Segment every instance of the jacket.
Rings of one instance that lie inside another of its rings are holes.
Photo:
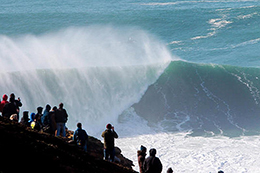
[[[86,132],[86,131],[81,128],[79,128],[74,132],[73,139],[78,145],[84,146],[87,142],[88,140],[88,136]]]
[[[102,134],[101,136],[104,138],[104,148],[107,149],[113,149],[114,147],[114,138],[118,138],[118,136],[116,132],[114,130],[106,129]]]
[[[160,159],[154,156],[150,156],[146,159],[145,159],[143,167],[144,167],[144,169],[145,173],[161,173],[162,171],[162,165],[160,160],[158,160]]]
[[[3,107],[4,109],[5,104],[10,103],[7,101],[8,97],[5,93],[3,96],[3,99],[0,104],[0,112],[3,112]]]
[[[140,150],[138,150],[137,153],[139,167],[139,171],[140,173],[144,173],[143,164],[145,160],[146,153]]]
[[[9,103],[5,104],[4,108],[3,109],[2,116],[7,117],[9,119],[12,114],[17,114],[18,114],[17,110],[16,107],[12,101],[11,103]],[[18,120],[19,119],[18,115],[17,116]]]
[[[57,109],[55,113],[55,119],[56,123],[66,123],[68,119],[68,115],[65,109]]]

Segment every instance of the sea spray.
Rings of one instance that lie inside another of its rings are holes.
[[[181,133],[164,133],[160,133],[141,135],[140,136],[120,138],[115,141],[122,151],[123,155],[132,160],[135,166],[133,168],[137,171],[139,170],[137,156],[137,151],[141,145],[147,147],[148,151],[152,148],[156,148],[157,152],[156,156],[159,157],[163,165],[163,172],[166,172],[169,167],[172,167],[173,171],[187,173],[195,172],[200,173],[215,173],[222,169],[225,172],[237,172],[241,173],[246,172],[258,172],[260,164],[258,163],[260,150],[259,147],[259,136],[245,136],[237,138],[230,138],[222,136],[218,136],[207,138],[200,136],[190,138],[189,133],[179,132]],[[149,152],[147,152],[148,156]]]
[[[106,123],[117,123],[118,115],[134,103],[139,101],[149,85],[154,83],[173,58],[163,43],[150,34],[142,30],[135,28],[103,26],[89,26],[91,27],[76,28],[74,27],[55,32],[38,35],[24,35],[17,37],[0,36],[0,45],[1,75],[0,89],[2,92],[9,93],[13,92],[20,96],[24,105],[22,110],[36,111],[36,106],[44,106],[48,103],[53,106],[63,102],[69,114],[69,120],[68,124],[69,128],[74,128],[76,123],[80,121],[90,134],[98,134],[104,128]]]

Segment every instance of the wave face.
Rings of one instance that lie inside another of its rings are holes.
[[[259,78],[260,68],[247,68],[231,66],[227,66],[203,64],[195,64],[181,61],[177,61],[171,63],[165,71],[155,83],[149,87],[145,94],[142,98],[139,103],[132,105],[136,113],[140,116],[147,120],[149,125],[153,127],[159,127],[165,131],[175,132],[192,130],[194,135],[202,135],[210,136],[219,134],[229,136],[250,135],[259,134],[260,130],[259,124],[260,122],[260,94],[258,89],[260,86]]]
[[[94,26],[85,28],[71,28],[53,33],[46,34],[38,36],[32,35],[23,35],[19,37],[15,37],[0,36],[0,57],[2,64],[1,72],[0,91],[4,92],[8,94],[13,92],[22,98],[23,105],[22,110],[28,110],[35,113],[37,106],[44,106],[48,103],[53,106],[63,102],[69,114],[69,128],[75,129],[77,121],[82,122],[90,134],[95,134],[100,132],[108,122],[116,124],[118,116],[127,108],[139,100],[149,86],[157,80],[172,59],[172,56],[164,45],[150,34],[136,28],[119,28],[107,26]]]

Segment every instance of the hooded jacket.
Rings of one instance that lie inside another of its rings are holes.
[[[0,112],[3,112],[3,107],[4,109],[5,104],[10,103],[7,101],[8,97],[5,93],[3,96],[3,99],[0,104]]]

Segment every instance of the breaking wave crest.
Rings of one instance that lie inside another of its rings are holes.
[[[24,105],[23,110],[36,111],[37,106],[44,106],[48,103],[53,106],[63,102],[69,114],[69,127],[74,129],[76,122],[81,121],[87,128],[90,134],[98,134],[104,128],[106,123],[117,123],[118,116],[127,108],[131,106],[133,103],[138,102],[148,86],[155,82],[173,58],[164,44],[150,34],[142,30],[135,28],[119,28],[108,26],[92,26],[84,28],[70,28],[56,32],[39,35],[24,35],[17,37],[0,36],[0,58],[2,63],[0,89],[2,92],[9,93],[13,92],[20,96]]]

